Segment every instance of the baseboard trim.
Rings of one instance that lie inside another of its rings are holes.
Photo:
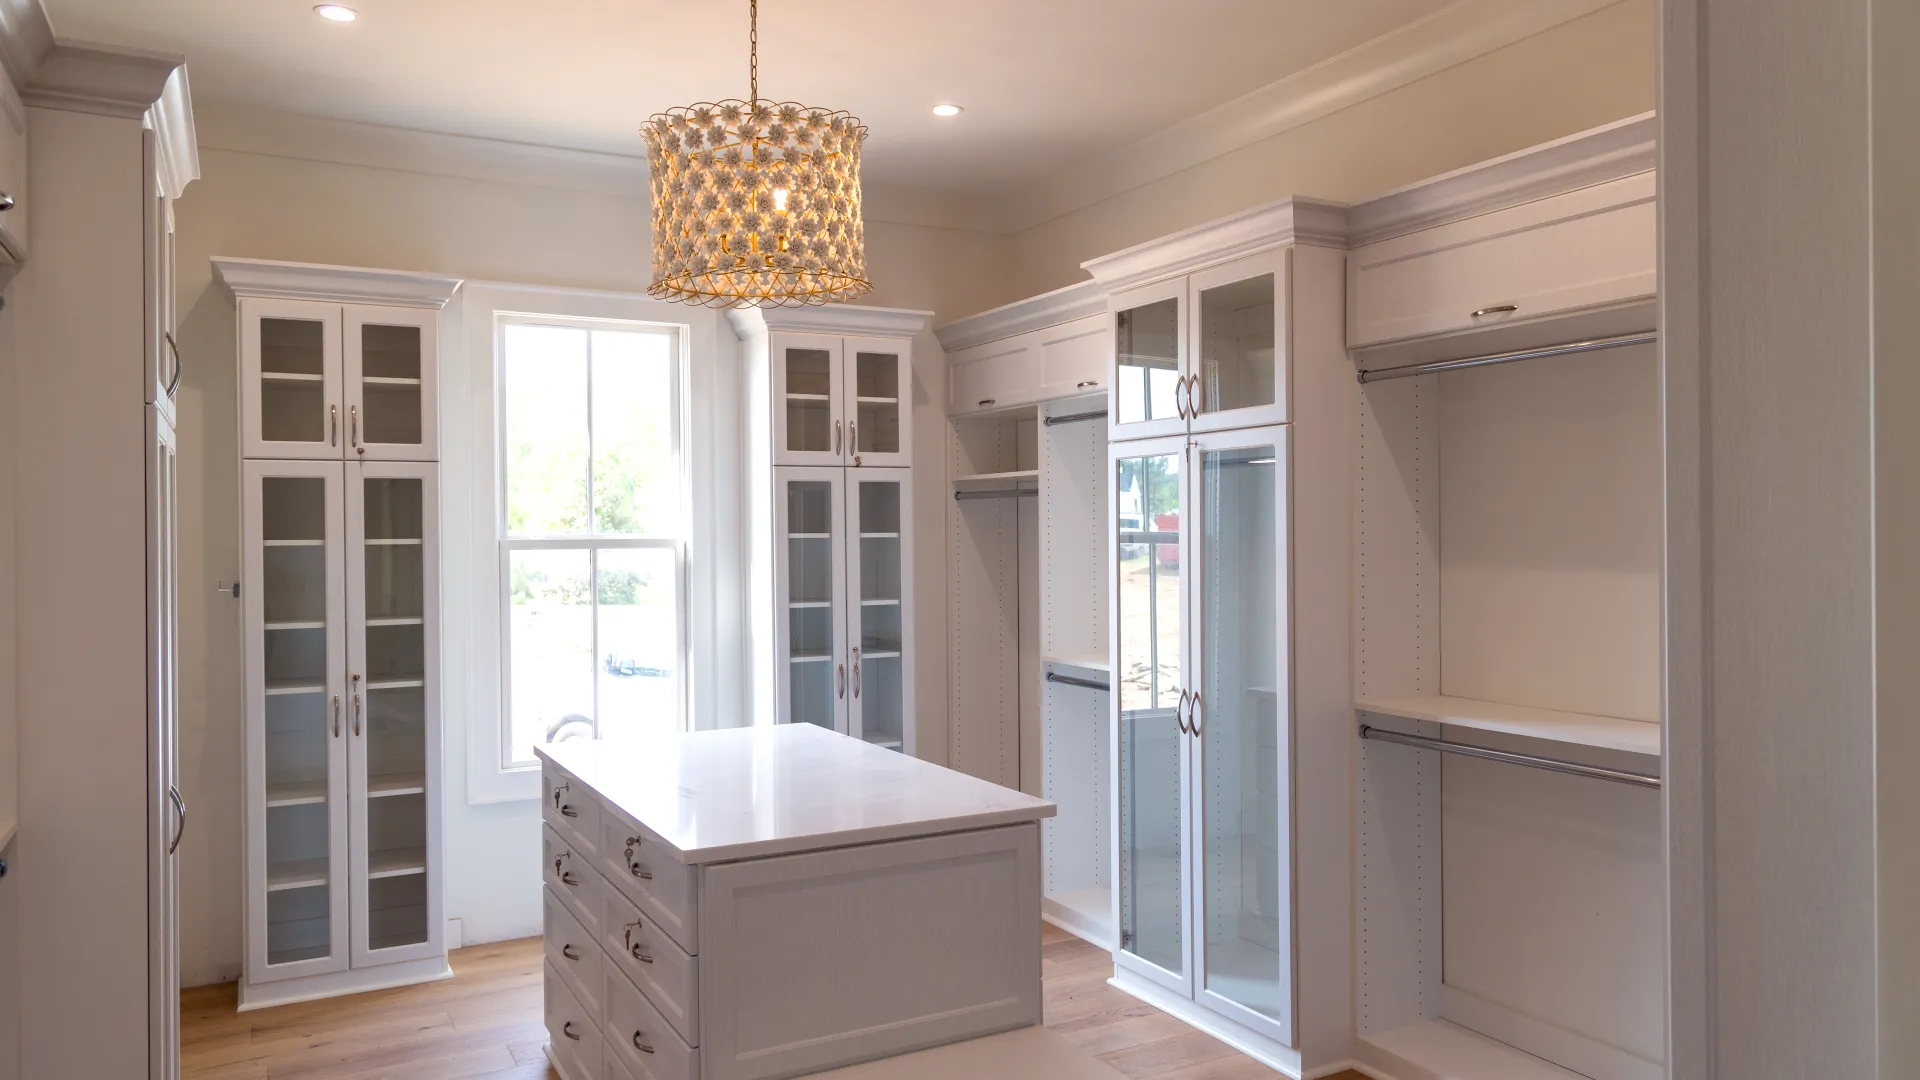
[[[1111,952],[1115,946],[1105,929],[1079,917],[1072,909],[1042,897],[1042,920],[1103,950]]]
[[[449,964],[444,955],[368,969],[351,970],[263,984],[250,984],[243,980],[239,983],[237,1011],[242,1012],[441,980],[454,977]]]

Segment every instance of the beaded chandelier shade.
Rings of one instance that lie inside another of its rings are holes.
[[[757,0],[750,0],[750,99],[702,103],[657,114],[642,126],[651,175],[654,280],[647,292],[657,298],[700,305],[729,307],[815,305],[852,300],[872,290],[866,275],[860,181],[860,151],[868,129],[849,113],[759,99],[757,69]]]

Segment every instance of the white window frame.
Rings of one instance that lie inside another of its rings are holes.
[[[446,336],[441,368],[442,502],[446,524],[443,656],[445,749],[451,763],[464,756],[464,793],[466,804],[531,801],[539,798],[539,769],[506,767],[510,714],[506,672],[507,599],[504,568],[504,477],[501,463],[503,408],[499,346],[501,319],[568,325],[650,324],[679,330],[680,340],[678,432],[684,525],[681,536],[682,650],[684,662],[679,686],[682,722],[699,729],[738,725],[748,703],[739,676],[747,657],[745,569],[748,557],[743,481],[744,391],[735,338],[720,313],[656,301],[639,294],[468,281],[447,310],[462,332]],[[610,539],[590,542],[599,547],[646,546],[657,541]],[[589,546],[585,537],[556,539],[558,546]]]

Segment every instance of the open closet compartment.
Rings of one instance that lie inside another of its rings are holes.
[[[1056,802],[1060,812],[1042,825],[1044,918],[1106,949],[1113,946],[1106,566],[1107,324],[1104,292],[1091,281],[961,320],[937,331],[949,355],[951,434],[948,466],[952,490],[949,517],[951,582],[952,766]]]
[[[1349,336],[1361,377],[1354,517],[1354,717],[1357,753],[1355,1058],[1371,1071],[1400,1080],[1451,1078],[1653,1080],[1662,1076],[1666,1032],[1660,623],[1662,467],[1654,279],[1653,122],[1646,116],[1463,171],[1351,209]]]

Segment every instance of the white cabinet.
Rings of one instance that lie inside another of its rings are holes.
[[[1116,960],[1119,970],[1286,1047],[1294,1043],[1292,760],[1288,427],[1272,427],[1118,444],[1113,447],[1114,531],[1115,710],[1119,943]]]
[[[780,468],[776,470],[776,533],[784,540],[777,550],[776,595],[785,617],[776,620],[778,716],[784,722],[809,723],[912,754],[912,729],[904,722],[913,697],[910,472],[905,470],[850,470],[834,468]]]
[[[1108,320],[1102,316],[1092,316],[1038,331],[1034,335],[1038,347],[1040,400],[1051,400],[1098,393],[1109,384],[1110,337]]]
[[[1108,320],[1104,315],[1095,315],[963,349],[949,355],[949,415],[996,411],[1027,404],[1097,393],[1108,384],[1110,356]]]
[[[911,465],[911,349],[905,340],[774,332],[771,339],[776,465],[831,465],[861,467],[905,467]]]
[[[1349,345],[1355,349],[1476,328],[1526,322],[1628,304],[1650,303],[1656,295],[1658,255],[1654,173],[1646,172],[1354,248],[1349,256]]]
[[[350,304],[244,295],[240,298],[241,386],[244,454],[256,458],[350,460],[434,460],[437,456],[436,363],[437,309]]]

